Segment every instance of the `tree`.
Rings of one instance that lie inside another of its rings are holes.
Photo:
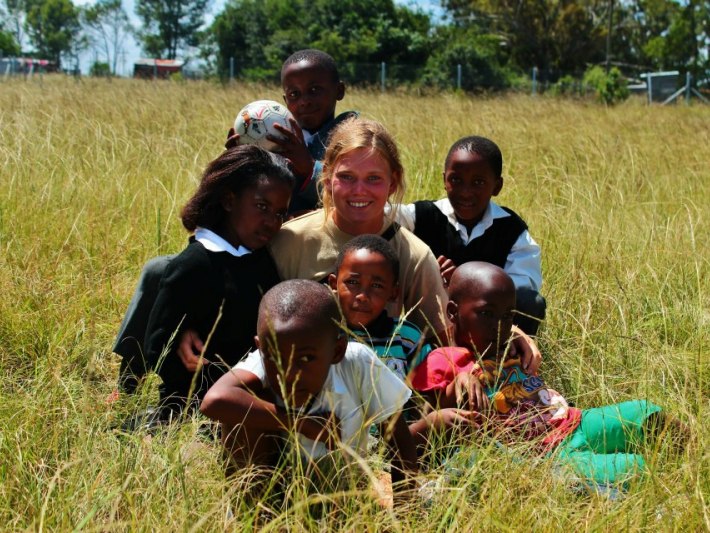
[[[129,18],[122,6],[122,0],[98,0],[95,4],[85,9],[82,14],[82,20],[85,30],[94,46],[101,50],[110,69],[110,73],[115,75],[117,66],[118,58],[123,51],[126,39],[133,31]]]
[[[25,26],[31,43],[35,49],[37,55],[51,59],[60,67],[62,54],[75,52],[81,41],[79,37],[80,24],[79,19],[79,12],[70,0],[27,0],[26,22]]]
[[[461,64],[461,88],[465,90],[500,89],[509,86],[512,74],[505,66],[505,60],[501,51],[500,39],[493,35],[480,33],[472,30],[467,31],[449,26],[444,26],[437,29],[432,45],[433,51],[427,62],[422,81],[427,85],[431,85],[441,88],[453,88],[457,73],[457,67]]]
[[[615,16],[620,20],[613,37],[614,59],[638,65],[638,70],[678,70],[683,73],[689,71],[695,75],[703,77],[709,66],[710,38],[710,6],[705,0],[635,0],[621,3]]]
[[[163,57],[169,59],[177,58],[178,51],[188,46],[197,46],[199,42],[199,30],[203,25],[205,12],[210,0],[136,0],[136,12],[143,22],[143,29],[138,33],[146,53],[154,57]]]
[[[5,32],[10,33],[18,47],[22,49],[24,42],[24,27],[26,15],[26,8],[24,0],[3,0],[0,4],[0,15],[3,22],[0,26]]]
[[[231,0],[216,17],[210,29],[212,37],[207,48],[215,53],[218,72],[224,76],[229,70],[229,58],[235,58],[235,74],[252,79],[277,80],[282,61],[296,50],[310,47],[324,50],[334,57],[346,79],[357,82],[365,79],[354,64],[370,64],[370,71],[375,72],[371,64],[383,61],[409,64],[420,71],[428,56],[428,34],[430,26],[428,16],[396,5],[390,0]]]
[[[21,52],[20,46],[16,42],[13,35],[11,33],[0,30],[0,56],[15,56],[20,54]]]
[[[496,35],[505,46],[514,65],[525,71],[537,66],[543,75],[555,78],[562,72],[583,72],[587,63],[600,61],[604,58],[605,16],[608,2],[600,0],[444,0],[444,4],[457,25],[465,27],[475,25],[482,31]]]

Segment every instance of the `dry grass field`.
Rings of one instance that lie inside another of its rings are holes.
[[[355,109],[388,125],[398,141],[407,171],[408,200],[442,197],[441,169],[448,147],[462,135],[477,133],[494,139],[503,150],[505,186],[498,200],[524,216],[543,251],[544,293],[548,300],[548,318],[540,338],[547,380],[583,408],[635,398],[649,398],[688,424],[692,434],[685,452],[676,456],[664,447],[648,449],[649,475],[633,483],[626,494],[603,495],[575,489],[547,460],[532,460],[512,450],[481,445],[463,470],[434,469],[425,476],[435,481],[428,504],[417,496],[390,509],[370,484],[355,484],[330,494],[313,492],[304,476],[289,477],[285,506],[267,497],[256,505],[245,505],[244,483],[224,481],[218,446],[200,435],[198,417],[150,436],[142,433],[119,435],[112,429],[119,420],[154,400],[154,381],[140,397],[107,404],[104,400],[113,388],[119,360],[111,354],[112,341],[143,263],[155,255],[180,251],[187,239],[176,214],[195,186],[204,165],[221,151],[226,131],[241,105],[256,98],[281,99],[277,88],[189,83],[83,80],[47,76],[41,80],[0,80],[0,463],[0,522],[5,530],[175,531],[326,530],[368,531],[649,530],[710,531],[710,170],[710,106],[647,106],[637,99],[609,109],[590,102],[515,95],[485,98],[350,91],[338,109]]]

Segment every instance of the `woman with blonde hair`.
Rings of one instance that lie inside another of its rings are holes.
[[[331,135],[323,163],[323,171],[320,179],[323,208],[286,223],[269,245],[280,275],[284,279],[301,278],[325,281],[333,271],[339,251],[353,237],[364,234],[379,234],[392,244],[400,260],[399,297],[388,306],[390,316],[399,316],[402,311],[410,313],[409,318],[430,337],[445,332],[446,321],[442,312],[448,300],[439,272],[437,261],[428,247],[418,238],[385,215],[385,207],[388,202],[401,203],[405,190],[404,171],[395,141],[383,125],[375,121],[353,118],[342,123]]]

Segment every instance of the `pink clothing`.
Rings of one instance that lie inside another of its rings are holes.
[[[540,377],[526,375],[518,358],[508,358],[501,360],[488,359],[478,360],[469,349],[458,347],[445,347],[432,351],[414,371],[411,380],[413,388],[421,392],[442,391],[453,381],[458,373],[469,372],[478,377],[490,401],[493,419],[500,436],[510,440],[521,437],[525,440],[539,439],[543,449],[547,451],[558,444],[577,428],[581,420],[581,410],[569,406],[564,397],[554,390],[547,388]]]

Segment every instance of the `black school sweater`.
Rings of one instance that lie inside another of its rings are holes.
[[[159,292],[151,313],[146,334],[146,357],[155,366],[174,332],[178,331],[168,352],[158,371],[168,389],[181,389],[192,376],[185,368],[176,353],[181,333],[188,329],[194,330],[205,343],[213,328],[222,305],[222,316],[213,333],[205,354],[206,358],[216,363],[210,369],[211,383],[254,348],[253,339],[256,333],[257,312],[262,295],[280,281],[274,261],[266,248],[237,258],[227,252],[213,252],[206,250],[202,244],[192,239],[189,245],[171,261],[161,281]]]
[[[527,230],[527,224],[513,210],[503,207],[511,216],[502,218],[494,219],[492,226],[482,235],[472,241],[467,246],[463,243],[459,234],[447,217],[432,201],[425,200],[415,202],[415,224],[414,233],[429,246],[436,257],[442,255],[452,260],[457,266],[469,261],[485,261],[504,268],[508,256],[514,244],[523,231]]]

